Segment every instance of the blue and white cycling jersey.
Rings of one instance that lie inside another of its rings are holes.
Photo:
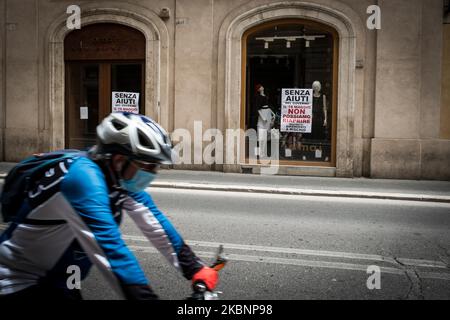
[[[150,241],[167,259],[171,264],[180,270],[187,279],[191,278],[203,265],[186,244],[171,223],[158,209],[149,195],[144,191],[137,193],[127,193],[109,190],[103,173],[99,166],[87,157],[82,156],[62,161],[56,166],[46,172],[24,199],[19,214],[24,216],[20,223],[11,223],[0,237],[0,295],[14,293],[34,285],[44,282],[57,286],[65,286],[67,278],[67,266],[78,265],[82,272],[82,279],[86,276],[92,264],[95,264],[120,296],[127,297],[127,286],[148,285],[147,280],[135,257],[123,241],[119,228],[122,212],[126,212]]]

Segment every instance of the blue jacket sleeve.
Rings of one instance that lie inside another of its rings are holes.
[[[110,205],[108,189],[103,174],[98,166],[88,158],[79,158],[72,164],[61,185],[61,191],[74,210],[77,219],[71,216],[72,226],[79,239],[86,253],[98,261],[93,261],[104,273],[111,272],[119,282],[121,289],[125,291],[127,286],[148,286],[147,280],[135,257],[128,248],[122,238],[117,224],[114,220]],[[95,252],[99,246],[100,252]],[[122,292],[126,297],[128,292]],[[98,255],[103,256],[98,259]]]
[[[180,270],[187,279],[191,279],[193,275],[203,267],[203,262],[199,259],[185,242],[172,224],[160,210],[158,209],[150,195],[143,191],[136,193],[129,193],[129,197],[124,203],[124,208],[143,233],[152,243],[167,259],[170,263]]]

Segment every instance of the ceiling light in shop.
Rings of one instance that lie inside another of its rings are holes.
[[[291,48],[291,43],[296,41],[298,39],[304,39],[305,41],[305,45],[308,49],[310,46],[312,41],[316,40],[318,38],[324,38],[327,36],[325,35],[312,35],[310,36],[304,35],[300,36],[291,36],[281,37],[277,36],[269,37],[259,37],[255,38],[255,40],[260,41],[264,41],[264,48],[267,49],[269,48],[269,42],[273,42],[276,40],[285,40],[286,42],[286,48]]]

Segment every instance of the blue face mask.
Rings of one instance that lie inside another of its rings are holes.
[[[121,187],[128,191],[133,192],[138,192],[144,190],[153,181],[156,176],[156,174],[141,170],[138,170],[134,176],[133,178],[127,180],[121,179],[120,180]]]

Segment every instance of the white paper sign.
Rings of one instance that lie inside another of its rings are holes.
[[[88,119],[88,108],[87,106],[84,106],[80,107],[80,119],[85,120],[83,119]]]
[[[112,91],[112,112],[126,112],[138,114],[139,112],[139,93],[133,92],[118,92]]]
[[[322,158],[322,150],[320,149],[316,149],[315,153],[315,157],[318,158]]]
[[[285,150],[285,157],[292,157],[292,150],[287,148]]]
[[[281,114],[281,132],[311,133],[312,125],[312,107],[313,101],[312,97],[313,93],[313,89],[282,89]]]

